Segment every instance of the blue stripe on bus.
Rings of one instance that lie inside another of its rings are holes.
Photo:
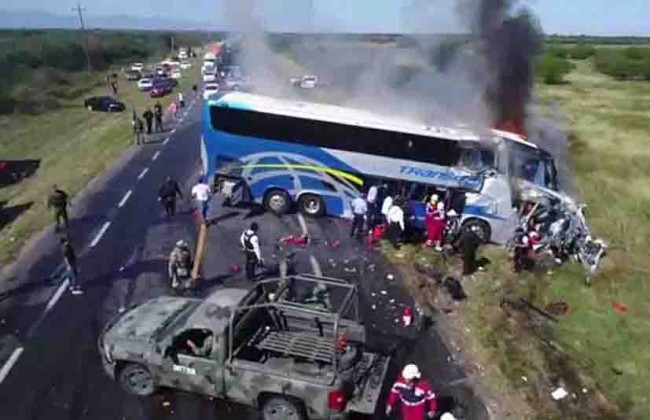
[[[470,205],[466,205],[463,209],[463,214],[465,215],[478,216],[483,217],[488,219],[501,220],[507,220],[507,218],[501,217],[492,213],[488,212],[488,208],[485,206]]]

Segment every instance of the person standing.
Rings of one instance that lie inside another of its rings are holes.
[[[157,132],[163,132],[163,114],[162,105],[158,101],[154,106],[154,131]]]
[[[168,217],[174,217],[176,210],[176,202],[177,196],[183,197],[182,193],[177,182],[170,176],[168,176],[162,185],[159,190],[159,199],[163,205],[166,213]]]
[[[207,219],[207,215],[211,193],[211,189],[209,185],[205,182],[205,178],[201,177],[196,185],[192,188],[191,195],[195,199],[197,203],[197,207],[201,213],[204,221],[208,220]]]
[[[514,267],[514,271],[518,273],[524,270],[530,270],[533,266],[533,261],[530,257],[532,247],[530,239],[523,228],[517,228],[514,239],[514,256],[513,261]]]
[[[404,212],[400,205],[402,201],[396,199],[388,211],[387,217],[388,227],[388,233],[389,239],[395,249],[399,249],[400,247],[399,243],[401,239],[403,233],[405,229],[404,216]]]
[[[198,86],[195,84],[193,84],[192,88],[194,96],[194,100],[195,99],[197,98],[198,90]]]
[[[178,240],[176,243],[170,255],[168,263],[168,274],[171,281],[171,288],[177,288],[180,284],[180,280],[184,281],[190,278],[192,266],[192,258],[188,243],[184,240]]]
[[[356,197],[351,204],[352,205],[353,221],[350,233],[350,238],[362,236],[363,232],[364,222],[364,218],[368,212],[368,208],[365,196],[365,193],[364,195]]]
[[[255,273],[257,266],[263,264],[263,258],[262,260],[258,233],[259,227],[257,223],[253,222],[248,229],[243,232],[240,238],[240,243],[244,251],[246,259],[245,264],[245,271],[246,279],[250,281],[254,281],[256,277],[256,273]]]
[[[432,194],[428,203],[425,208],[425,227],[427,234],[427,239],[425,243],[427,247],[433,246],[434,240],[433,241],[434,235],[435,226],[434,219],[434,214],[437,208],[438,197],[436,194]]]
[[[372,185],[369,189],[366,197],[367,207],[367,225],[368,230],[372,230],[377,224],[378,204],[378,185]]]
[[[75,252],[72,246],[67,238],[63,238],[60,240],[64,263],[66,270],[66,276],[69,280],[69,287],[73,295],[80,295],[83,293],[78,283],[78,273],[77,260]]]
[[[134,125],[134,131],[135,135],[136,145],[140,145],[144,144],[144,123],[142,119],[138,117],[136,117]]]
[[[169,108],[172,116],[176,119],[178,116],[178,106],[176,102],[177,101],[172,101]]]
[[[477,232],[478,228],[474,226],[469,228],[463,228],[459,240],[459,246],[462,254],[463,266],[463,276],[473,275],[477,268],[477,260],[476,256],[478,248],[482,241],[481,238]]]
[[[185,103],[183,93],[179,91],[178,94],[178,104],[180,108],[184,108],[185,107]]]
[[[436,207],[433,211],[431,217],[430,228],[428,242],[430,241],[430,245],[435,246],[436,251],[442,251],[441,245],[443,237],[445,227],[446,223],[446,218],[445,207],[443,202],[437,202]]]
[[[384,199],[382,203],[381,212],[383,218],[383,222],[387,224],[388,224],[388,215],[389,211],[393,204],[393,199],[392,197],[389,193]]]
[[[116,80],[115,80],[111,82],[111,88],[114,96],[117,96],[118,92],[118,84]]]
[[[51,192],[48,198],[47,203],[48,208],[53,209],[55,222],[56,223],[55,230],[57,233],[61,228],[61,223],[62,221],[66,229],[68,226],[68,215],[67,211],[68,201],[68,195],[62,190],[57,187],[57,185],[53,185]]]
[[[146,123],[146,131],[149,136],[152,132],[152,126],[154,115],[151,109],[152,108],[147,108],[143,113],[142,117],[143,117]]]
[[[405,366],[390,391],[386,408],[386,415],[390,417],[399,403],[401,418],[403,420],[421,420],[434,418],[438,407],[437,399],[430,385],[427,381],[421,379],[421,374],[418,367],[414,364],[410,364]]]

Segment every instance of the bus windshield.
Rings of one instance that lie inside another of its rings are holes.
[[[524,145],[512,142],[508,142],[510,172],[512,176],[532,183],[538,186],[554,190],[557,190],[557,178],[556,169],[551,155],[546,152]]]

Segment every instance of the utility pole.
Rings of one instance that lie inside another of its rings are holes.
[[[78,2],[76,8],[71,9],[77,12],[78,14],[80,25],[80,29],[83,39],[83,43],[86,57],[88,73],[92,71],[91,59],[89,49],[88,38],[85,27],[83,17],[83,13],[85,10]]]

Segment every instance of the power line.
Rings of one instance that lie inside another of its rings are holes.
[[[75,8],[71,9],[77,12],[79,18],[80,26],[80,30],[83,38],[83,42],[86,58],[88,71],[90,72],[92,71],[91,56],[90,58],[88,38],[85,27],[83,17],[83,13],[85,10],[78,2]]]

